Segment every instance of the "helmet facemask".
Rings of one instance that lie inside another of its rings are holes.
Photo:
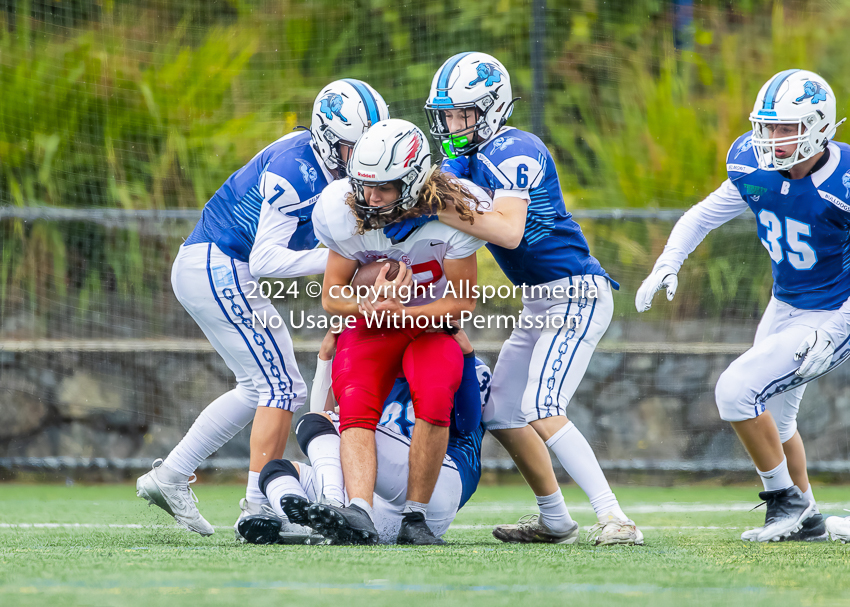
[[[411,170],[400,179],[382,182],[367,182],[353,177],[349,178],[353,188],[355,201],[354,208],[356,216],[363,221],[363,229],[368,230],[380,229],[399,220],[407,211],[415,205],[416,201],[411,195],[412,184],[416,181],[418,170]],[[399,190],[401,195],[392,202],[379,207],[371,206],[365,199],[364,189],[367,184],[371,187],[378,187],[392,182]]]
[[[439,144],[445,156],[452,159],[462,155],[471,155],[495,133],[488,124],[488,111],[492,108],[494,101],[494,95],[489,93],[470,103],[461,105],[457,104],[441,106],[436,104],[427,104],[425,108],[429,123],[429,131],[432,136]],[[477,115],[474,123],[470,124],[469,112],[467,112],[466,127],[458,131],[450,133],[445,116],[445,110],[453,110],[460,111],[465,110],[474,110]],[[503,119],[501,126],[505,123]]]
[[[835,128],[829,129],[829,125],[824,116],[818,109],[798,119],[787,120],[780,118],[768,120],[755,116],[751,116],[751,121],[753,128],[752,143],[759,166],[762,170],[785,170],[810,158],[824,150]],[[775,127],[781,125],[795,125],[797,130],[795,135],[776,137],[771,137],[771,126]],[[777,157],[776,148],[796,144],[796,150],[788,157]]]
[[[347,146],[351,151],[355,143],[341,139],[328,125],[324,124],[320,127],[321,136],[327,144],[328,150],[325,160],[326,166],[331,170],[336,170],[339,178],[343,178],[347,176],[346,167],[346,163],[342,158],[340,151],[341,146]]]

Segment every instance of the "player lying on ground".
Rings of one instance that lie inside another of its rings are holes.
[[[443,224],[428,225],[403,239],[390,239],[379,229],[404,217],[415,216],[448,206],[456,209],[468,221],[473,221],[473,208],[490,203],[488,195],[479,188],[463,184],[431,167],[429,146],[423,132],[410,122],[392,119],[376,124],[355,145],[349,165],[350,183],[338,182],[322,194],[313,216],[317,236],[330,250],[323,286],[323,307],[330,314],[359,318],[355,327],[342,331],[333,368],[333,389],[340,408],[341,459],[350,505],[342,509],[328,505],[353,528],[370,533],[375,530],[369,515],[374,490],[376,469],[375,431],[387,396],[402,369],[410,385],[416,416],[410,451],[410,472],[401,534],[415,543],[441,543],[424,524],[424,516],[446,451],[453,398],[462,378],[462,351],[446,332],[428,332],[427,327],[448,327],[447,318],[459,319],[461,312],[474,310],[475,301],[466,287],[477,285],[476,251],[485,243]],[[385,281],[386,269],[375,284],[378,289],[390,288],[385,299],[374,302],[346,296],[342,288],[348,286],[359,265],[381,257],[401,261],[399,275],[392,281]],[[397,289],[414,282],[418,288],[407,303],[401,301],[405,294]],[[448,282],[453,283],[454,293],[445,293]]]
[[[311,413],[303,416],[295,428],[299,444],[311,462],[310,466],[279,459],[267,464],[261,475],[261,484],[277,516],[261,515],[241,519],[239,529],[251,543],[286,543],[293,540],[303,543],[303,536],[288,534],[282,522],[286,519],[314,527],[335,543],[366,543],[366,538],[350,536],[347,526],[336,527],[337,519],[313,502],[342,506],[346,501],[339,455],[338,417],[332,413]],[[465,332],[455,334],[464,356],[463,380],[456,395],[447,450],[434,491],[427,506],[426,523],[435,537],[441,538],[461,508],[476,490],[481,474],[481,446],[484,430],[480,422],[482,409],[489,397],[490,370],[475,354]],[[383,413],[375,434],[378,464],[372,512],[380,543],[411,543],[400,532],[406,498],[411,431],[415,423],[414,408],[409,383],[402,377],[397,379],[390,395],[385,401]],[[329,386],[330,368],[318,370],[314,384]],[[332,341],[325,340],[322,359],[333,359]],[[324,394],[316,391],[310,396],[324,403],[327,389]]]
[[[668,300],[672,300],[678,284],[677,273],[686,258],[711,231],[750,208],[756,217],[758,234],[771,259],[774,283],[772,296],[756,332],[754,346],[733,362],[719,378],[715,394],[721,419],[730,422],[755,465],[765,488],[759,495],[767,504],[765,526],[742,533],[744,541],[826,540],[827,534],[807,477],[805,449],[795,421],[806,384],[833,369],[847,358],[850,310],[850,145],[830,141],[837,129],[835,96],[825,80],[811,72],[793,69],[778,73],[761,88],[750,118],[754,129],[738,138],[727,153],[728,179],[713,193],[691,209],[677,222],[661,255],[636,295],[638,312],[649,310],[654,293],[666,287]]]
[[[522,318],[573,318],[562,327],[516,328],[502,349],[495,367],[491,400],[484,414],[485,427],[505,446],[537,498],[540,514],[524,517],[518,525],[498,525],[493,534],[503,541],[572,543],[578,539],[578,524],[571,518],[555,476],[547,447],[552,450],[571,477],[587,494],[600,522],[591,529],[590,540],[597,544],[640,544],[644,537],[620,507],[587,441],[566,415],[566,409],[613,314],[612,281],[591,253],[580,229],[565,208],[555,164],[546,146],[535,135],[505,126],[513,105],[509,74],[495,58],[481,53],[462,53],[447,60],[434,77],[426,109],[433,135],[449,159],[442,167],[494,192],[494,211],[466,224],[452,208],[395,227],[396,236],[439,216],[440,222],[484,240],[512,284],[577,290],[584,294],[571,298],[547,297],[545,291],[529,292],[523,299]]]
[[[152,471],[137,480],[137,495],[164,509],[186,528],[206,536],[214,533],[213,527],[199,514],[189,483],[197,466],[253,420],[249,479],[241,515],[259,511],[265,499],[258,485],[259,473],[267,462],[283,454],[293,414],[306,400],[306,387],[297,367],[291,339],[285,326],[263,328],[252,323],[253,313],[278,315],[270,300],[246,284],[261,277],[295,277],[323,273],[328,251],[317,249],[310,215],[320,193],[330,183],[343,177],[351,148],[369,125],[389,117],[387,106],[379,94],[362,81],[347,79],[328,84],[315,100],[310,132],[293,132],[263,149],[244,167],[232,175],[205,206],[199,223],[179,251],[171,275],[175,295],[234,373],[238,386],[207,406],[184,437],[164,460],[155,461]]]

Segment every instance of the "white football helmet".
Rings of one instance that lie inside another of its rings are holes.
[[[429,121],[431,134],[442,148],[445,155],[450,158],[471,154],[480,146],[496,135],[511,114],[514,101],[509,74],[502,64],[490,55],[477,52],[465,52],[453,56],[444,63],[434,76],[425,109]],[[449,132],[443,111],[449,109],[459,109],[474,108],[478,114],[477,120],[467,128],[453,133]]]
[[[831,88],[824,79],[812,72],[798,69],[789,69],[781,72],[772,77],[760,90],[750,118],[753,128],[752,143],[759,166],[763,170],[785,170],[823,151],[838,127],[846,119],[836,122],[836,101]],[[772,137],[771,132],[778,123],[796,125],[797,135],[781,137]],[[792,155],[782,158],[776,156],[776,147],[797,144],[796,150]]]
[[[342,79],[329,84],[318,95],[314,103],[310,130],[314,147],[328,169],[338,171],[340,177],[345,177],[345,164],[342,160],[339,150],[340,145],[353,146],[360,137],[371,125],[389,118],[388,106],[380,95],[369,85],[361,81],[353,79]]]
[[[406,211],[415,205],[424,184],[430,173],[430,147],[424,134],[415,124],[399,119],[389,119],[373,125],[355,144],[348,165],[348,175],[354,189],[356,214],[364,223],[365,229],[379,229],[394,221]],[[396,181],[401,193],[400,197],[391,203],[380,207],[370,207],[364,196],[363,185],[376,186]]]

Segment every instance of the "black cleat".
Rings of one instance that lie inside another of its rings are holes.
[[[252,515],[242,518],[237,525],[238,532],[247,543],[265,545],[280,543],[280,532],[284,521],[276,516],[262,515]]]
[[[802,527],[799,531],[792,533],[780,541],[793,541],[822,542],[828,540],[828,534],[824,518],[820,513],[817,513],[804,521]]]
[[[307,511],[310,505],[309,501],[301,496],[289,494],[281,497],[280,501],[280,505],[290,522],[305,526],[309,526]]]
[[[800,531],[807,520],[815,516],[815,503],[804,496],[796,485],[780,491],[764,491],[759,493],[759,498],[765,501],[767,508],[765,524],[757,537],[757,541],[763,542],[778,541]]]
[[[307,511],[308,520],[307,524],[327,538],[332,540],[334,544],[363,545],[376,544],[378,540],[378,533],[369,515],[362,509],[355,505],[344,507],[335,506],[330,504],[315,503],[310,505]]]
[[[411,512],[404,515],[396,542],[403,545],[444,545],[445,541],[435,536],[427,525],[424,514],[420,512]]]

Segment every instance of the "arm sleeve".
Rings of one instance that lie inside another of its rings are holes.
[[[677,273],[688,255],[692,253],[710,231],[733,219],[745,211],[748,207],[738,191],[728,178],[718,189],[701,202],[689,209],[678,221],[673,229],[663,252],[655,263],[654,270],[664,267],[670,268]]]
[[[480,389],[476,368],[476,360],[474,351],[464,356],[464,365],[462,378],[460,386],[455,395],[454,404],[454,414],[456,429],[462,434],[470,434],[478,428],[481,422],[482,412]]]
[[[320,274],[324,272],[328,254],[327,250],[314,249],[306,251],[295,251],[288,248],[289,242],[298,226],[298,218],[286,214],[290,210],[302,203],[295,189],[281,176],[266,171],[261,178],[260,191],[264,198],[254,242],[249,259],[250,273],[257,278],[266,277],[287,278]]]

